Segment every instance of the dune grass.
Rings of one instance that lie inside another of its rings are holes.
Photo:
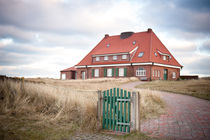
[[[98,89],[105,89],[119,86],[121,84],[135,80],[135,78],[128,78],[124,79],[103,79],[79,81],[65,81],[49,79],[37,79],[44,82],[20,82],[8,80],[0,81],[0,139],[19,139],[24,140],[28,139],[32,140],[43,139],[57,140],[66,138],[72,136],[76,132],[97,132],[98,128],[96,116],[97,92]],[[159,96],[154,93],[152,93],[148,90],[145,90],[142,95],[141,102],[141,115],[143,119],[151,118],[160,115],[164,109],[164,105]]]
[[[182,94],[188,95],[196,97],[203,99],[205,99],[210,100],[210,80],[208,79],[201,79],[197,80],[189,80],[171,81],[157,81],[147,82],[143,84],[137,86],[136,88],[146,89],[150,89],[157,90],[165,91]]]

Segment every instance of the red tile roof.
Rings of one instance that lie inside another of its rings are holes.
[[[61,72],[72,71],[76,71],[76,68],[74,66],[63,70],[61,70]]]
[[[127,53],[131,51],[135,48],[138,47],[134,56],[129,62],[127,61],[121,61],[117,63],[135,63],[148,62],[152,62],[164,64],[177,66],[181,67],[181,66],[176,60],[173,56],[158,38],[153,31],[148,29],[148,31],[142,32],[134,33],[129,37],[125,39],[121,39],[119,35],[109,36],[105,36],[88,54],[75,66],[89,65],[110,64],[114,64],[112,63],[118,64],[115,62],[105,62],[107,63],[99,62],[92,62],[92,55],[112,54],[119,53]],[[163,53],[168,54],[172,57],[169,61],[163,60],[158,52],[158,50]],[[144,52],[144,54],[142,57],[138,57],[139,52]],[[133,46],[133,41],[137,42]],[[155,56],[155,51],[158,55],[159,56]],[[109,45],[109,46],[106,45],[110,44]]]

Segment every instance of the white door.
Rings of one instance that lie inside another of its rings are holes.
[[[112,69],[107,69],[107,75],[108,77],[112,77]]]
[[[84,81],[85,77],[85,72],[83,70],[82,74],[82,78]]]
[[[124,76],[124,68],[119,68],[119,76]]]
[[[63,79],[61,80],[65,80],[66,78],[66,74],[62,74],[61,78]]]

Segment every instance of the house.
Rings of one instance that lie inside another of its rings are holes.
[[[135,76],[142,80],[174,80],[178,79],[180,75],[180,71],[182,67],[159,39],[150,27],[147,31],[134,33],[135,32],[124,32],[119,35],[109,36],[107,33],[102,40],[74,67],[61,71],[61,79],[73,79],[75,78],[80,79],[84,79],[106,77],[130,77]],[[72,76],[73,73],[76,76]]]
[[[76,73],[76,68],[75,67],[71,67],[60,71],[60,79],[64,80],[67,79],[76,79],[77,74]]]

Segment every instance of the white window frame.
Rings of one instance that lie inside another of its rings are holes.
[[[109,59],[108,56],[104,56],[104,60],[107,61]]]
[[[145,69],[141,70],[137,69],[136,72],[136,76],[146,76],[146,70]]]
[[[95,69],[94,72],[94,77],[99,77],[99,69]]]
[[[112,69],[110,68],[108,69],[107,70],[107,77],[112,77]]]
[[[114,55],[113,58],[113,60],[117,60],[117,55]]]
[[[98,55],[96,58],[96,61],[100,61],[100,57]]]
[[[125,54],[126,55],[122,55],[122,59],[127,59],[127,55]]]
[[[176,72],[173,72],[172,74],[172,78],[175,79],[176,77]]]
[[[61,78],[62,80],[66,80],[66,73],[62,73],[64,74],[61,74]]]
[[[123,77],[124,75],[124,68],[119,68],[119,77]]]
[[[164,54],[163,56],[163,60],[166,60],[166,56]]]

